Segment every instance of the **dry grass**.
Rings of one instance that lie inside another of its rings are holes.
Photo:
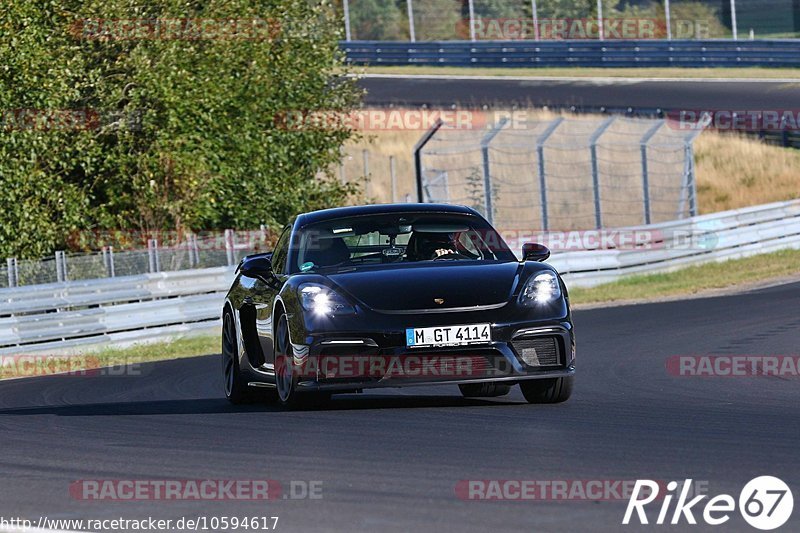
[[[699,210],[702,214],[772,202],[800,198],[800,151],[764,144],[754,139],[706,130],[695,142],[695,154]],[[389,156],[395,156],[397,180],[395,199],[416,201],[416,187],[412,149],[424,132],[419,130],[372,131],[366,139],[346,147],[344,174],[348,180],[364,178],[362,151],[368,150],[370,178],[365,184],[365,196],[358,201],[392,202]],[[615,158],[616,164],[606,167],[606,172],[624,175],[613,186],[628,183],[639,172],[638,145],[634,143],[630,149],[605,154],[606,159]],[[503,201],[531,206],[538,194],[535,184],[523,185],[520,179],[530,180],[530,175],[522,176],[518,170],[500,178],[508,183]],[[590,214],[566,201],[560,207],[555,205],[552,215],[577,216],[573,227],[591,227]],[[436,162],[448,168],[474,166],[479,164],[478,154],[467,156],[460,155]],[[584,157],[569,153],[553,153],[546,154],[548,158],[560,157],[567,164],[578,165],[580,175],[589,173],[588,164]],[[640,216],[637,211],[630,216],[606,221],[608,225],[640,224]],[[538,227],[538,218],[523,218],[506,222],[515,226]],[[512,161],[536,161],[534,154],[505,155]],[[529,118],[552,119],[555,115],[549,112],[533,111],[526,114]],[[653,198],[655,210],[659,201],[672,209],[675,198]],[[625,140],[626,131],[621,130],[605,136],[620,141]],[[636,185],[631,182],[632,205],[639,201]],[[568,137],[553,140],[557,143],[568,143]],[[664,219],[674,218],[665,210]],[[465,133],[475,139],[475,132]],[[664,127],[665,135],[673,134]],[[618,191],[608,193],[620,195]],[[558,229],[572,229],[565,226]]]
[[[701,213],[709,213],[753,205],[800,198],[800,150],[762,144],[756,140],[711,132],[705,132],[696,140],[695,155],[698,184],[699,206]]]

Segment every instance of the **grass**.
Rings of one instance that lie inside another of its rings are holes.
[[[800,250],[786,250],[773,253],[757,255],[751,257],[689,267],[672,272],[656,274],[631,276],[618,281],[589,288],[575,288],[570,290],[570,300],[573,305],[605,303],[622,301],[653,300],[679,296],[691,295],[711,290],[729,288],[741,285],[753,284],[800,274]]]
[[[366,67],[363,71],[369,74],[432,75],[495,76],[563,77],[578,78],[609,77],[632,78],[671,78],[682,79],[705,78],[730,78],[743,79],[752,78],[775,79],[800,79],[800,69],[760,68],[698,68],[694,69],[684,68],[491,68],[420,66],[399,66],[397,67]]]
[[[198,336],[186,337],[164,342],[135,344],[125,348],[107,347],[96,350],[90,350],[72,355],[35,355],[25,354],[6,356],[0,356],[0,379],[37,376],[69,372],[75,374],[107,367],[115,367],[119,368],[140,363],[194,357],[199,355],[220,353],[219,336],[205,335]]]

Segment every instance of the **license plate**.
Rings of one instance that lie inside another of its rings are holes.
[[[471,325],[449,326],[421,328],[407,328],[406,333],[407,347],[425,347],[448,346],[456,346],[487,343],[491,342],[491,329],[490,324],[473,324]]]

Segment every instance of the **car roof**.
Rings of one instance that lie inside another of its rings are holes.
[[[473,209],[460,205],[429,203],[400,203],[398,204],[379,204],[343,207],[320,210],[306,213],[299,215],[295,222],[295,227],[299,227],[314,223],[335,219],[354,216],[375,215],[398,213],[447,213],[480,216]]]

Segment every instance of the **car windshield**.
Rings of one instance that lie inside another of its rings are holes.
[[[515,260],[514,256],[497,232],[480,218],[469,215],[401,213],[389,215],[353,217],[329,220],[307,226],[301,229],[296,240],[297,248],[291,270],[295,272],[311,272],[329,268],[349,268],[397,263],[413,263],[439,261],[504,261]]]

